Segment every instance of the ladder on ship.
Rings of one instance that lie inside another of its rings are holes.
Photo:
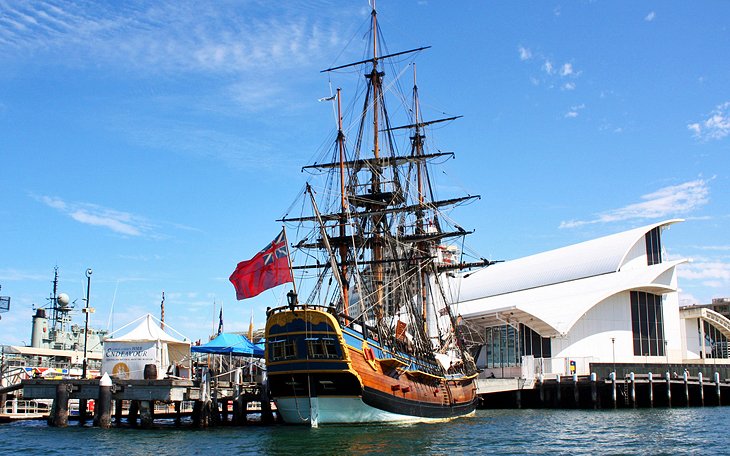
[[[445,406],[450,406],[452,402],[451,393],[448,387],[448,385],[446,381],[442,381],[440,385],[441,386],[442,398],[442,404]]]

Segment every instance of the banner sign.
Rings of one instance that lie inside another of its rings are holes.
[[[158,364],[157,355],[156,342],[104,342],[104,354],[101,372],[105,372],[113,377],[121,379],[144,379],[144,367],[148,364]]]

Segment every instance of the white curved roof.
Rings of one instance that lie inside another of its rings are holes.
[[[495,265],[460,278],[460,289],[455,310],[468,322],[479,327],[486,327],[509,323],[524,323],[545,337],[566,334],[579,319],[594,306],[612,296],[628,290],[639,290],[661,294],[676,291],[674,278],[676,266],[687,260],[679,260],[647,266],[644,239],[645,234],[658,226],[666,226],[683,220],[674,219]],[[642,256],[630,266],[626,266],[637,257]]]
[[[673,285],[674,268],[685,259],[648,266],[643,269],[635,269],[570,281],[477,299],[458,303],[456,309],[463,319],[480,327],[487,327],[505,323],[524,323],[545,337],[567,334],[570,329],[582,316],[594,306],[613,295],[629,290],[640,290],[659,294],[676,291]]]
[[[637,242],[643,242],[646,233],[659,226],[667,226],[684,220],[673,219],[599,238],[503,263],[499,263],[489,267],[464,276],[461,280],[458,302],[463,302],[486,297],[560,283],[619,271],[627,260],[627,256]]]

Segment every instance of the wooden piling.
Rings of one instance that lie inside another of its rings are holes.
[[[700,405],[704,407],[704,393],[703,376],[702,372],[699,372],[698,375],[699,390],[700,396]]]
[[[148,429],[152,426],[154,419],[154,401],[139,401],[140,424],[143,429]]]
[[[672,405],[671,383],[671,377],[669,371],[665,372],[666,391],[667,399],[667,405],[670,409]]]
[[[59,383],[56,388],[56,393],[53,405],[53,409],[49,421],[49,425],[56,427],[68,427],[68,405],[69,397],[72,387],[70,384],[63,383]]]
[[[127,420],[129,425],[133,427],[137,427],[137,419],[139,415],[140,401],[132,400],[128,411]]]
[[[176,426],[180,426],[182,422],[182,402],[180,401],[175,401],[174,403],[175,415],[175,424]]]
[[[115,411],[114,412],[115,415],[114,420],[116,425],[120,425],[122,420],[123,412],[123,400],[114,400]]]
[[[112,396],[112,390],[113,384],[106,372],[99,382],[99,391],[97,400],[95,406],[95,412],[94,425],[106,429],[111,428]]]
[[[653,375],[650,371],[648,374],[649,390],[649,400],[650,408],[653,408],[654,404],[654,393],[653,389],[654,389]]]
[[[556,407],[560,407],[561,405],[561,378],[560,374],[556,374]]]
[[[591,388],[591,398],[594,410],[598,408],[598,404],[597,381],[597,376],[595,372],[594,372],[590,374]]]
[[[610,375],[612,394],[612,400],[613,408],[616,409],[617,407],[617,399],[616,378],[616,373],[611,371]]]
[[[198,428],[202,427],[202,401],[195,401],[193,406],[192,415],[193,426]]]
[[[540,404],[543,408],[544,406],[545,395],[544,392],[544,378],[543,374],[539,374],[538,378],[539,386],[539,396]]]
[[[573,374],[573,388],[574,404],[577,409],[580,405],[579,389],[578,382],[578,376],[577,374]]]
[[[722,405],[721,398],[720,373],[716,372],[714,374],[714,379],[716,390],[717,405],[719,406]]]
[[[268,386],[267,382],[264,382],[261,388],[260,396],[261,410],[261,418],[262,424],[269,425],[274,423],[274,419],[270,401],[268,394]]]
[[[688,408],[690,405],[689,387],[688,382],[688,372],[685,368],[685,370],[683,374],[684,387],[685,395],[685,404]]]
[[[636,403],[636,387],[635,376],[634,372],[630,372],[629,376],[630,386],[630,400],[633,408],[636,408],[637,404]]]
[[[87,417],[87,400],[85,399],[79,399],[78,406],[78,424],[81,426],[85,425]]]

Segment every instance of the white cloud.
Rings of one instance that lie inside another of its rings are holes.
[[[656,12],[652,11],[646,15],[644,19],[645,21],[650,22],[654,20],[656,16]]]
[[[35,61],[60,61],[67,65],[81,67],[100,62],[126,69],[171,73],[196,72],[232,73],[243,71],[276,71],[313,64],[328,48],[341,46],[338,27],[341,22],[322,15],[317,6],[334,16],[336,9],[306,4],[270,5],[266,2],[248,2],[183,3],[166,0],[151,3],[139,2],[106,3],[102,2],[44,1],[20,2],[3,5],[0,20],[0,55],[32,56]]]
[[[709,115],[705,120],[688,124],[687,127],[693,134],[696,138],[703,140],[718,140],[730,135],[730,100],[717,106]]]
[[[520,56],[520,60],[524,61],[532,58],[532,54],[530,50],[530,49],[520,46],[518,50]]]
[[[606,223],[629,220],[653,219],[689,213],[705,205],[709,200],[709,181],[702,179],[697,179],[686,183],[665,187],[651,193],[641,196],[642,202],[630,204],[624,207],[598,214],[596,218],[589,220],[574,220],[561,222],[560,228],[573,228],[591,224]]]
[[[142,217],[126,212],[119,211],[88,203],[76,202],[67,202],[57,197],[41,196],[34,198],[52,208],[68,216],[74,220],[83,224],[102,227],[109,229],[116,233],[131,236],[153,236],[154,226]]]
[[[718,288],[730,286],[730,263],[724,262],[717,259],[707,258],[693,260],[689,263],[680,265],[678,269],[678,274],[681,281],[692,281],[699,282],[703,287]]]
[[[579,111],[584,109],[585,108],[585,104],[579,104],[581,105],[576,105],[571,107],[570,109],[565,115],[566,118],[574,118],[578,117],[579,113]]]
[[[565,90],[574,90],[576,86],[577,85],[573,82],[568,82],[564,84],[563,83],[562,89]]]
[[[554,72],[554,68],[552,62],[549,60],[545,60],[544,64],[543,65],[543,70],[548,74],[552,75]]]
[[[567,63],[563,64],[560,70],[560,75],[564,77],[573,74],[573,68],[571,63]]]

